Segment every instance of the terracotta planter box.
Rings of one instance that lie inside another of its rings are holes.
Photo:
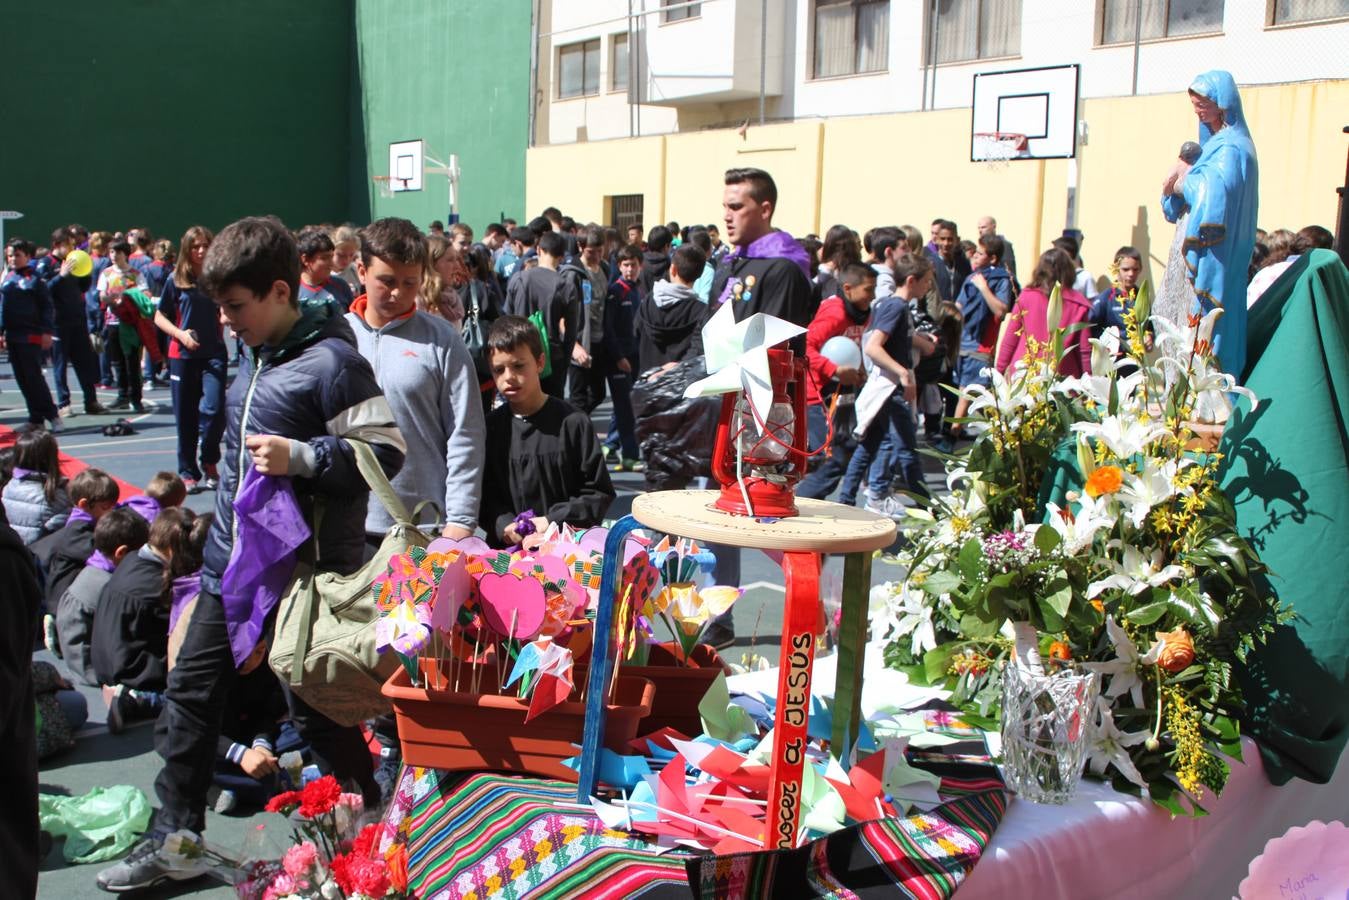
[[[562,764],[561,760],[578,755],[583,730],[585,703],[563,702],[525,724],[529,701],[509,695],[413,687],[407,671],[401,666],[383,685],[382,692],[392,701],[405,764],[445,770],[477,770],[522,773],[575,782],[578,773]],[[624,674],[617,679],[614,704],[609,705],[605,721],[605,745],[617,751],[628,752],[627,745],[638,734],[640,723],[651,713],[654,687],[648,680]],[[480,687],[495,687],[498,672],[490,666],[480,677]],[[470,684],[472,667],[464,666],[460,674],[460,687]],[[435,661],[423,661],[423,666],[435,683]]]
[[[718,673],[731,674],[716,650],[709,645],[701,644],[696,646],[687,662],[681,663],[677,657],[678,647],[672,642],[651,646],[647,666],[622,665],[620,669],[620,677],[639,677],[651,681],[655,686],[655,695],[650,716],[641,724],[645,733],[667,726],[694,738],[703,732],[698,706]]]

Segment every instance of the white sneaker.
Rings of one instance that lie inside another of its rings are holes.
[[[119,893],[145,889],[170,881],[187,881],[207,874],[209,866],[203,855],[200,839],[190,832],[179,831],[165,838],[148,835],[135,845],[126,858],[100,871],[96,877],[97,886],[106,892]]]
[[[58,413],[58,417],[50,420],[48,424],[48,430],[52,433],[61,433],[64,429],[64,424]]]
[[[865,504],[865,510],[897,520],[904,519],[906,515],[904,504],[892,494],[881,498],[868,498]]]

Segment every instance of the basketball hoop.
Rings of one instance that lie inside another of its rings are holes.
[[[372,180],[378,189],[380,196],[384,198],[392,198],[396,193],[408,190],[409,179],[395,177],[387,175],[373,175]]]
[[[973,134],[972,155],[974,161],[983,162],[988,168],[997,169],[1005,167],[1010,160],[1027,156],[1028,139],[1024,134],[1008,132],[979,132]]]

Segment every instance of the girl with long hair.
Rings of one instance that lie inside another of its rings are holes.
[[[172,401],[177,431],[177,471],[190,493],[215,489],[219,484],[218,466],[225,423],[224,409],[226,385],[227,351],[219,315],[213,299],[198,287],[207,252],[214,236],[210,230],[200,225],[188,228],[179,244],[179,261],[158,305],[155,317],[156,326],[170,337],[168,360]]]

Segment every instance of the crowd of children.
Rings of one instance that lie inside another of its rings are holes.
[[[647,469],[648,487],[681,486],[702,472],[711,453],[706,414],[683,402],[682,388],[701,373],[702,329],[722,303],[732,303],[737,318],[762,310],[807,329],[793,347],[807,356],[811,470],[800,491],[899,515],[901,490],[919,499],[927,494],[918,441],[949,451],[960,437],[965,404],[956,391],[1010,370],[1047,330],[1048,295],[1061,287],[1065,322],[1119,327],[1138,290],[1142,258],[1128,246],[1116,255],[1111,287],[1100,292],[1080,261],[1081,233],[1067,234],[1041,255],[1022,289],[1011,245],[986,216],[975,241],[962,242],[955,222],[934,219],[927,243],[913,226],[882,226],[860,235],[843,225],[797,240],[771,225],[778,194],[768,173],[745,168],[726,172],[725,245],[716,226],[606,228],[575,223],[551,207],[529,223],[493,222],[480,238],[465,223],[433,224],[429,236],[404,219],[290,230],[273,217],[243,219],[216,233],[194,225],[174,249],[140,229],[112,236],[72,226],[53,233],[50,251],[17,238],[7,244],[0,322],[30,422],[5,461],[4,514],[37,566],[48,645],[70,672],[41,672],[42,701],[69,731],[87,714],[69,697],[71,680],[103,687],[111,732],[136,719],[157,718],[156,747],[163,759],[154,829],[128,857],[99,875],[101,887],[125,890],[191,874],[160,850],[166,833],[201,832],[213,780],[218,810],[257,805],[273,790],[279,754],[293,748],[373,800],[387,784],[358,729],[338,726],[291,693],[264,665],[268,635],[237,665],[222,597],[236,539],[234,502],[246,477],[288,477],[315,537],[318,568],[345,574],[365,564],[393,521],[358,473],[355,445],[367,445],[422,528],[455,539],[482,532],[493,547],[514,547],[554,522],[585,528],[602,522],[615,495],[609,471]],[[65,366],[75,368],[89,415],[103,411],[94,390],[116,383],[115,409],[142,408],[142,378],[170,377],[177,436],[177,471],[157,475],[143,497],[123,498],[114,479],[94,468],[63,478],[54,434],[70,411]],[[188,493],[216,489],[215,514],[197,516],[181,506]],[[738,581],[738,555],[716,546],[719,581]],[[1081,329],[1065,372],[1089,365],[1088,330]],[[609,428],[597,436],[590,417],[607,394],[614,406]],[[840,337],[855,344],[855,362],[838,362],[825,346]],[[47,352],[61,362],[53,401],[41,368]],[[396,741],[378,719],[372,727],[394,765]],[[90,252],[92,269],[76,277],[76,249]],[[55,731],[42,747],[52,753],[71,742]],[[1312,234],[1274,261],[1315,243]]]

